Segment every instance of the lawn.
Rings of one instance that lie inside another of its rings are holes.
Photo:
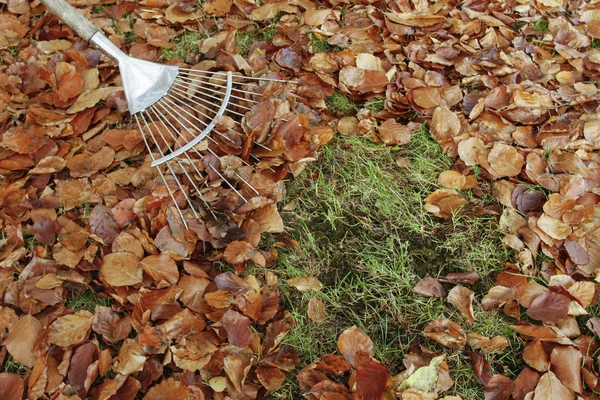
[[[424,345],[432,350],[446,352],[456,384],[450,392],[466,399],[482,399],[483,390],[472,370],[470,358],[461,351],[449,351],[423,337],[423,326],[436,319],[448,318],[460,323],[466,331],[487,336],[505,335],[511,346],[501,354],[493,355],[490,361],[498,371],[514,377],[522,367],[520,356],[522,342],[507,327],[509,318],[495,311],[485,312],[475,307],[476,320],[472,325],[451,305],[439,298],[427,298],[411,292],[416,283],[424,277],[442,277],[451,272],[477,271],[482,278],[473,287],[478,300],[492,287],[496,275],[511,257],[503,245],[497,216],[457,216],[450,220],[443,220],[423,211],[423,199],[438,187],[437,176],[452,166],[453,162],[423,127],[413,135],[409,145],[401,148],[386,147],[365,137],[338,137],[323,149],[318,162],[311,164],[302,175],[288,183],[283,215],[288,231],[285,235],[271,238],[274,242],[292,239],[296,246],[281,246],[279,261],[273,271],[284,280],[300,276],[316,276],[325,286],[318,292],[302,293],[292,286],[282,286],[285,307],[293,315],[296,325],[284,342],[298,350],[303,364],[308,364],[327,354],[336,352],[336,340],[343,330],[355,324],[375,341],[376,358],[397,374],[404,369],[402,361],[412,345]],[[321,322],[312,322],[307,315],[308,303],[315,296],[327,306],[327,317]],[[282,388],[272,394],[272,398],[292,398],[299,393],[296,381],[291,376]],[[396,161],[401,158],[409,164],[401,168]]]

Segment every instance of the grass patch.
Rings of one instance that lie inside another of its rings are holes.
[[[359,110],[356,106],[349,98],[342,94],[335,91],[332,95],[326,98],[326,101],[329,107],[329,111],[333,113],[339,112],[344,115],[348,115]]]
[[[185,60],[187,59],[188,55],[199,52],[198,41],[206,37],[207,34],[197,31],[185,30],[183,33],[173,39],[174,48],[168,49],[163,49],[163,52],[160,58],[161,61],[166,61],[178,58]]]
[[[370,110],[374,112],[378,112],[383,110],[385,107],[385,98],[383,97],[370,102],[365,103],[364,106]]]
[[[548,20],[542,18],[540,19],[539,19],[533,24],[532,29],[545,33],[549,31]]]
[[[111,299],[109,298],[104,298],[99,296],[89,289],[85,290],[82,286],[82,290],[75,290],[69,294],[65,301],[65,307],[72,307],[75,311],[84,310],[94,313],[96,305],[110,307]]]
[[[511,26],[512,29],[516,31],[517,31],[527,24],[525,21],[515,21]]]
[[[100,5],[98,6],[92,7],[91,12],[93,14],[99,14],[104,13],[105,9],[108,6],[106,5]]]
[[[375,341],[377,358],[389,366],[394,374],[404,370],[402,360],[412,344],[421,344],[447,354],[456,386],[445,394],[460,394],[465,399],[483,399],[483,393],[472,370],[470,360],[459,351],[450,350],[427,340],[422,333],[425,325],[437,318],[449,318],[461,324],[466,331],[492,336],[501,334],[509,338],[512,346],[504,354],[493,356],[490,363],[500,373],[516,373],[520,367],[520,341],[507,329],[508,319],[502,313],[481,311],[475,304],[476,322],[472,325],[453,307],[441,299],[421,297],[411,292],[414,285],[425,276],[443,276],[449,272],[475,270],[483,277],[472,287],[479,301],[493,284],[493,276],[510,258],[503,246],[496,218],[458,216],[450,220],[442,220],[425,212],[422,206],[424,198],[438,187],[437,178],[439,173],[450,168],[455,160],[444,155],[442,149],[424,128],[414,134],[411,143],[405,148],[391,149],[363,138],[342,137],[322,149],[321,159],[288,185],[288,207],[293,205],[294,210],[281,213],[300,249],[281,248],[277,271],[283,281],[298,276],[314,275],[325,285],[321,292],[301,293],[294,288],[282,284],[282,300],[298,324],[284,341],[298,351],[305,365],[329,353],[337,352],[336,342],[341,331],[353,325],[360,327]],[[327,307],[327,320],[315,324],[307,316],[307,303],[316,295]],[[273,394],[270,398],[289,398],[289,393],[298,393],[293,379]],[[410,163],[409,169],[400,169],[395,161],[400,155]]]
[[[600,39],[594,38],[592,38],[591,45],[592,48],[600,48]]]
[[[15,374],[22,376],[26,375],[29,370],[26,366],[14,360],[10,354],[8,354],[5,359],[1,369],[0,370],[2,372],[10,373]]]
[[[328,43],[326,39],[322,38],[317,35],[313,33],[311,39],[311,48],[313,53],[327,53],[331,51],[332,51],[332,46]]]

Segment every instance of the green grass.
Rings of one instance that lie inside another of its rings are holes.
[[[298,323],[284,341],[299,352],[303,366],[337,349],[336,341],[341,331],[353,325],[360,326],[376,343],[376,357],[390,367],[394,374],[403,371],[402,360],[412,344],[423,344],[430,348],[447,353],[456,387],[445,394],[460,394],[465,399],[483,399],[483,392],[472,371],[470,360],[461,352],[447,349],[426,339],[422,333],[425,325],[436,318],[449,318],[459,323],[466,331],[492,336],[501,334],[510,339],[511,347],[506,353],[492,356],[489,363],[500,373],[517,373],[520,367],[520,341],[506,327],[510,320],[501,313],[481,311],[475,304],[476,322],[471,326],[457,310],[443,300],[415,295],[411,290],[418,281],[426,276],[443,276],[450,272],[476,270],[483,278],[472,287],[479,301],[493,284],[493,277],[509,259],[501,240],[496,218],[457,216],[450,220],[441,220],[422,210],[423,199],[438,187],[437,180],[439,173],[450,168],[454,160],[444,155],[441,148],[429,135],[426,128],[414,133],[412,142],[405,148],[390,149],[364,138],[339,137],[323,149],[318,162],[310,166],[300,177],[289,183],[286,202],[295,206],[293,210],[282,213],[292,238],[297,241],[299,249],[282,248],[276,270],[283,281],[298,276],[314,275],[324,284],[323,291],[302,293],[284,283],[281,288],[284,305]],[[327,319],[320,323],[311,322],[307,315],[307,304],[312,297],[317,297],[327,306]],[[290,398],[290,393],[298,394],[293,379],[273,394],[270,398]],[[399,169],[395,160],[400,155],[410,163],[410,168]],[[454,285],[445,285],[448,290]]]
[[[512,29],[516,31],[517,31],[528,23],[524,22],[526,21],[515,21],[511,26]]]
[[[96,305],[99,305],[109,307],[111,302],[111,298],[104,298],[97,295],[92,290],[88,289],[84,291],[85,287],[80,290],[76,290],[70,293],[65,300],[65,307],[72,307],[75,311],[84,310],[94,313]]]
[[[9,353],[6,357],[2,366],[2,368],[0,368],[0,372],[4,372],[8,373],[17,374],[23,376],[29,372],[29,368],[13,359]]]
[[[600,48],[600,39],[594,38],[592,38],[591,45],[592,48]]]
[[[319,52],[327,53],[331,51],[332,51],[332,46],[328,43],[326,39],[322,38],[317,35],[313,33],[311,39],[311,48],[313,53],[321,53]]]
[[[93,14],[99,14],[104,12],[107,5],[102,5],[98,6],[92,7],[91,12]]]
[[[382,97],[364,104],[365,107],[374,112],[382,111],[385,107],[385,97]]]
[[[197,31],[185,30],[183,33],[173,39],[173,43],[175,46],[171,49],[164,49],[160,61],[166,61],[177,58],[184,60],[191,54],[199,52],[198,41],[204,38],[206,38],[208,33],[204,33]]]
[[[326,101],[329,107],[329,111],[332,113],[340,113],[344,115],[348,115],[359,110],[356,106],[349,98],[342,94],[335,91],[332,95],[326,98]]]
[[[542,19],[538,19],[533,25],[532,28],[543,33],[545,33],[549,31],[548,20],[541,18]]]

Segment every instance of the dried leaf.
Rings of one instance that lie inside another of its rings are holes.
[[[417,283],[412,290],[415,293],[430,297],[437,297],[441,298],[446,296],[446,291],[438,280],[430,277],[426,277]]]
[[[461,285],[456,285],[448,294],[447,301],[456,307],[465,317],[470,322],[474,322],[475,318],[473,314],[473,308],[472,304],[474,299],[474,293],[467,288]]]
[[[364,354],[372,357],[374,354],[374,345],[370,338],[361,330],[355,326],[354,326],[343,331],[340,335],[337,342],[338,348],[341,353],[349,364],[356,368],[360,363],[357,357],[360,354]]]
[[[43,330],[42,324],[34,317],[26,313],[16,322],[9,327],[8,334],[3,343],[7,350],[14,360],[30,368],[34,365],[36,358],[34,351],[35,344]]]
[[[51,343],[61,347],[67,347],[79,344],[85,341],[88,337],[93,321],[93,315],[87,311],[81,310],[76,313],[60,317],[55,320],[49,327],[48,341]]]
[[[443,320],[438,319],[431,322],[424,328],[424,334],[429,338],[447,347],[454,349],[461,349],[466,345],[467,337],[463,329],[456,323],[447,319]]]
[[[320,291],[323,286],[319,280],[314,277],[310,276],[306,276],[304,277],[298,277],[287,280],[287,283],[291,286],[293,286],[300,291],[303,292],[314,290],[315,291]]]

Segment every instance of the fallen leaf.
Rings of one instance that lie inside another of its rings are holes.
[[[474,293],[467,288],[461,285],[456,285],[448,294],[447,301],[456,307],[465,317],[470,322],[474,322],[475,318],[473,314],[473,308],[472,304],[474,299]]]
[[[426,277],[420,281],[413,287],[412,291],[415,293],[430,297],[437,297],[441,298],[446,296],[446,292],[442,285],[436,278]]]
[[[235,346],[244,348],[249,345],[253,338],[250,319],[235,311],[230,310],[225,313],[221,319],[221,323],[227,334],[229,342]]]
[[[569,305],[571,301],[569,298],[560,294],[551,292],[547,292],[540,295],[533,300],[527,311],[528,316],[536,320],[540,320],[546,323],[551,323],[555,324],[567,316],[569,309]]]
[[[359,364],[356,356],[360,353],[370,356],[374,356],[374,345],[370,338],[361,330],[355,326],[354,326],[343,331],[340,335],[337,342],[338,348],[340,352],[349,364],[356,368]]]
[[[29,314],[25,314],[17,321],[9,327],[7,336],[3,343],[7,350],[14,360],[30,368],[33,368],[36,358],[34,351],[34,347],[38,338],[44,329],[42,325],[36,318]]]
[[[463,329],[456,323],[447,319],[443,320],[439,319],[431,322],[424,328],[424,334],[429,338],[447,347],[454,349],[461,349],[467,344],[467,337]]]
[[[48,341],[51,343],[61,347],[67,347],[79,344],[85,341],[88,337],[93,321],[93,314],[85,310],[81,310],[74,314],[67,315],[57,318],[49,327]]]
[[[314,290],[315,291],[320,291],[323,286],[321,282],[317,279],[311,276],[306,276],[304,277],[298,277],[287,280],[287,283],[291,286],[293,286],[300,291],[303,292]]]
[[[134,254],[126,252],[119,253],[113,253],[105,255],[100,266],[100,277],[112,286],[118,287],[121,286],[129,286],[137,284],[142,281],[142,269],[139,263],[139,258]]]
[[[321,322],[325,320],[327,316],[326,310],[325,306],[318,298],[314,297],[309,301],[307,309],[308,317],[314,322]]]
[[[18,375],[6,372],[2,372],[0,375],[0,395],[3,400],[21,400],[23,397],[25,387],[23,378]]]
[[[371,361],[359,365],[356,370],[356,382],[358,394],[363,400],[378,400],[382,398],[390,375],[388,368],[380,363],[375,361]]]
[[[577,393],[582,393],[583,387],[581,376],[582,356],[581,352],[572,346],[556,346],[552,351],[550,358],[551,369],[563,385]]]
[[[534,392],[534,398],[553,400],[572,400],[575,398],[572,391],[561,383],[561,382],[553,372],[549,371],[541,377]]]

